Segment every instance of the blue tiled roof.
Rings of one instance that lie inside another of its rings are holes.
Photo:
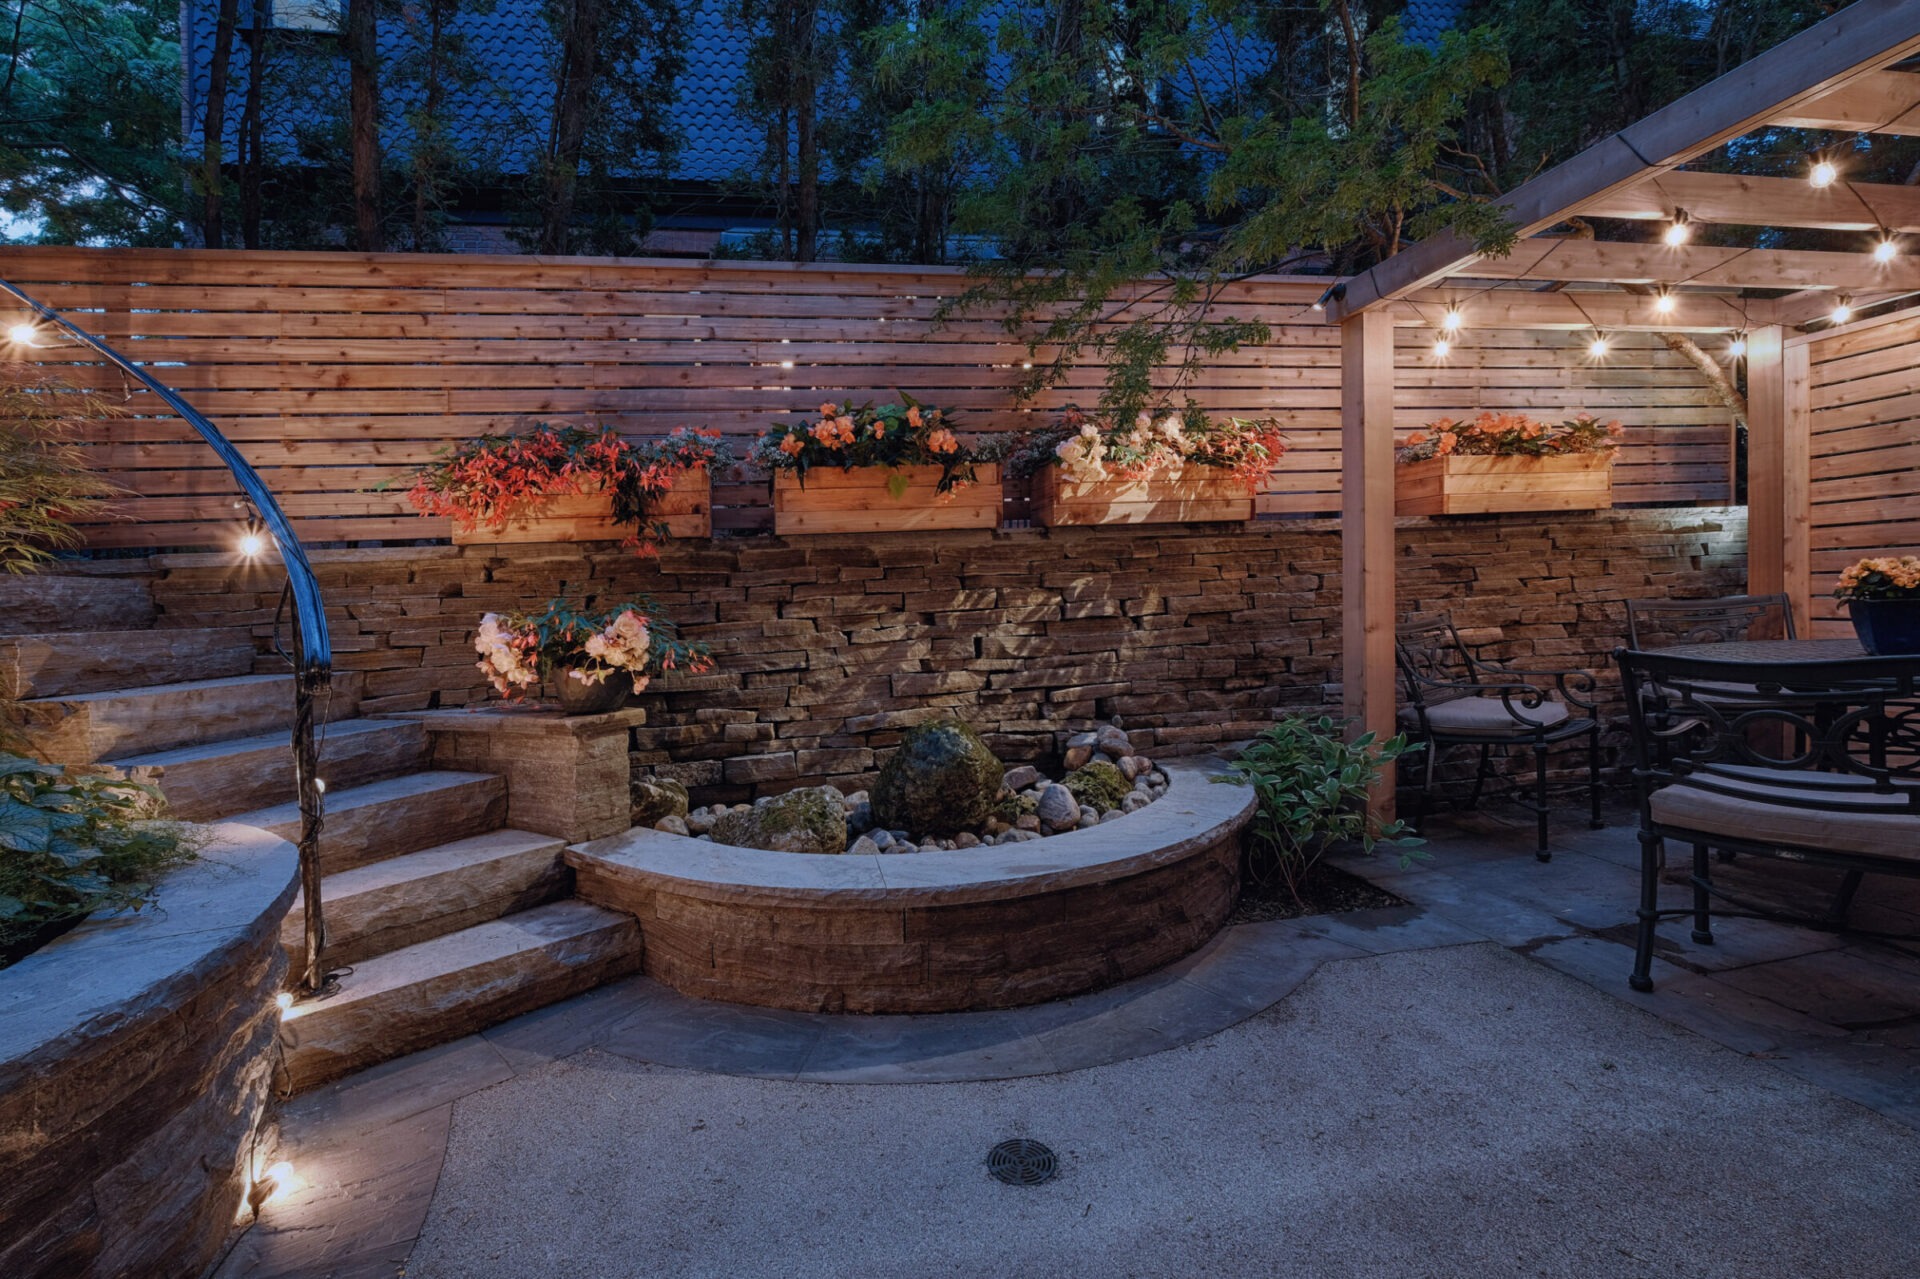
[[[538,0],[497,0],[491,12],[458,14],[453,24],[482,73],[476,86],[454,92],[449,108],[454,142],[469,160],[484,161],[505,174],[524,173],[531,167],[552,80],[553,45]],[[665,176],[691,181],[722,181],[754,168],[764,142],[759,130],[737,105],[753,33],[736,25],[736,0],[698,0],[688,23],[687,65],[678,79],[672,124],[683,141]],[[270,111],[266,149],[283,163],[298,159],[300,123],[311,127],[336,115],[347,92],[345,64],[330,34],[312,33],[276,39],[275,82],[303,85],[313,108]],[[183,110],[192,138],[207,95],[215,0],[186,0],[182,42],[188,98]],[[407,77],[391,77],[383,89],[383,141],[391,154],[405,156],[412,139],[405,117],[421,104]],[[1467,0],[1409,0],[1403,20],[1409,37],[1430,44],[1456,21]],[[387,17],[379,28],[379,54],[388,67],[411,55],[416,47],[404,21]],[[231,72],[228,103],[229,154],[234,154],[248,71],[242,56]],[[990,6],[996,18],[1022,1],[999,0]],[[1004,59],[995,57],[989,79],[1005,75]],[[1223,48],[1218,59],[1224,66],[1230,55]]]

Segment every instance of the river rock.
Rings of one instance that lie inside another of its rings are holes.
[[[1056,783],[1045,788],[1038,804],[1035,815],[1042,826],[1058,829],[1071,829],[1079,820],[1079,804],[1072,792],[1062,785]]]
[[[847,830],[842,796],[830,787],[813,787],[794,790],[759,802],[743,811],[737,808],[718,819],[711,829],[716,842],[775,851],[839,855],[846,850]]]
[[[1123,757],[1134,753],[1131,741],[1127,734],[1117,727],[1106,725],[1097,730],[1096,743],[1099,749],[1116,757]]]
[[[638,776],[630,780],[630,821],[633,826],[644,828],[653,827],[664,817],[685,817],[689,811],[689,794],[684,784],[676,779]]]
[[[1007,790],[1017,793],[1024,791],[1036,785],[1041,779],[1041,774],[1035,766],[1022,764],[1007,770],[1003,778],[1003,785]]]
[[[683,817],[675,815],[670,815],[661,818],[654,823],[654,829],[678,835],[686,836],[691,834],[690,828]]]
[[[898,748],[882,768],[870,792],[874,818],[889,828],[904,827],[920,835],[945,835],[981,825],[992,810],[1003,785],[1005,769],[972,728],[960,720],[947,718],[916,725],[906,731]]]
[[[846,850],[849,855],[878,855],[883,849],[870,837],[863,834]]]

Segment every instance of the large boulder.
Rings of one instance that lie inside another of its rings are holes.
[[[847,827],[841,793],[828,786],[796,789],[760,802],[749,809],[729,811],[715,821],[710,831],[714,842],[773,851],[820,854],[842,854],[847,848]]]
[[[911,830],[915,837],[951,835],[981,826],[988,818],[1001,791],[1005,768],[971,727],[951,717],[919,724],[906,731],[899,747],[882,768],[871,790],[872,813],[879,826]]]
[[[643,829],[654,827],[660,820],[670,817],[684,818],[689,813],[689,793],[684,784],[675,779],[636,775],[630,782],[630,818],[632,826]]]

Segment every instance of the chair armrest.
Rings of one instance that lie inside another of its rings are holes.
[[[1590,712],[1597,710],[1597,680],[1592,672],[1582,669],[1525,669],[1469,657],[1474,668],[1521,681],[1550,678],[1563,699],[1569,704]]]
[[[1520,710],[1533,710],[1550,701],[1548,693],[1537,685],[1523,682],[1481,683],[1462,681],[1445,681],[1423,680],[1423,687],[1456,691],[1485,700],[1493,700],[1496,696],[1516,726],[1534,730],[1540,727],[1539,723],[1521,714]],[[1424,729],[1428,707],[1423,705],[1418,708]]]

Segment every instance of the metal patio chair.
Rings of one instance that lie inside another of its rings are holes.
[[[1636,955],[1630,985],[1649,991],[1656,925],[1664,917],[1692,914],[1694,942],[1712,944],[1711,905],[1716,897],[1741,909],[1726,914],[1776,919],[1834,931],[1844,926],[1853,895],[1866,872],[1920,877],[1920,656],[1870,657],[1760,664],[1622,649],[1616,651],[1631,723],[1640,803],[1641,876]],[[1843,870],[1842,884],[1826,911],[1818,917],[1788,916],[1733,897],[1713,885],[1710,850],[1780,858]],[[1691,907],[1661,910],[1658,906],[1660,871],[1668,838],[1692,846]],[[1648,692],[1656,686],[1665,713],[1653,713]]]
[[[1403,729],[1428,745],[1422,756],[1421,810],[1423,817],[1434,788],[1439,753],[1453,746],[1477,747],[1480,759],[1466,808],[1475,807],[1492,772],[1492,752],[1522,746],[1533,750],[1535,765],[1531,799],[1525,798],[1518,783],[1511,785],[1511,798],[1536,815],[1538,839],[1536,857],[1549,861],[1548,747],[1586,738],[1590,825],[1600,829],[1599,732],[1592,673],[1582,670],[1524,670],[1477,658],[1464,643],[1449,618],[1403,624],[1396,633],[1396,655],[1407,699],[1398,716]]]
[[[1745,640],[1797,638],[1789,596],[1782,594],[1740,595],[1708,599],[1633,599],[1625,602],[1630,648],[1642,652],[1683,645]]]

